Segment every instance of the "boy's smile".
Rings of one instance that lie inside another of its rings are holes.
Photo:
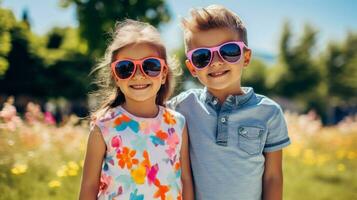
[[[220,100],[220,102],[224,102],[227,96],[232,95],[238,94],[242,94],[241,85],[241,77],[243,68],[247,66],[249,62],[251,54],[250,50],[244,49],[242,57],[239,62],[233,64],[226,62],[219,56],[217,52],[213,52],[213,57],[210,65],[200,70],[198,70],[192,66],[192,63],[185,61],[192,75],[197,77],[202,84],[206,86],[209,92],[210,92]],[[216,28],[203,31],[196,32],[192,34],[191,43],[189,50],[202,47],[214,47],[230,41],[240,41],[239,35],[234,31],[230,29],[226,28]]]

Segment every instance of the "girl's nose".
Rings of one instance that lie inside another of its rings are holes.
[[[142,73],[141,68],[141,66],[140,65],[136,65],[136,70],[134,76],[131,78],[136,79],[144,79],[145,77],[146,76]]]
[[[219,55],[220,54],[216,51],[214,51],[212,57],[213,55],[212,60],[210,64],[211,65],[222,64],[223,62],[223,61]]]

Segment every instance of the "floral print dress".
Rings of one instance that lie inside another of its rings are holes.
[[[143,118],[134,116],[120,106],[106,112],[104,116],[94,121],[92,124],[98,126],[106,143],[107,149],[106,153],[102,166],[98,199],[102,200],[113,199],[134,200],[159,199],[176,200],[182,198],[181,170],[180,163],[180,153],[182,138],[182,133],[185,123],[184,117],[180,114],[167,108],[160,106],[158,115],[154,118]]]

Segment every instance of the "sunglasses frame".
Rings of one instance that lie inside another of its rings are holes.
[[[244,42],[240,41],[229,41],[217,46],[211,47],[202,47],[196,48],[187,52],[186,55],[187,59],[189,60],[193,67],[194,67],[198,70],[202,70],[209,66],[210,65],[212,61],[214,56],[214,52],[217,52],[220,58],[224,61],[229,63],[234,64],[240,61],[241,60],[244,48],[245,48],[248,50],[250,50]],[[241,53],[240,57],[237,61],[233,62],[230,62],[225,59],[224,59],[219,50],[220,50],[221,47],[228,44],[233,44],[231,43],[238,45],[242,53]],[[196,51],[201,49],[208,50],[210,51],[211,55],[210,60],[206,66],[200,68],[194,65],[192,61],[192,54]]]
[[[143,75],[149,78],[155,78],[159,77],[162,73],[164,68],[167,67],[166,62],[164,59],[157,57],[145,57],[147,58],[137,59],[130,59],[128,58],[115,60],[115,61],[111,63],[111,66],[112,72],[115,76],[118,79],[122,80],[126,80],[132,78],[136,73],[138,64],[140,66],[140,70]],[[134,69],[132,74],[127,78],[120,78],[117,74],[115,68],[116,68],[116,64],[123,61],[128,61],[133,63],[134,65]],[[160,73],[156,76],[150,76],[144,72],[143,65],[144,62],[149,59],[155,59],[159,61],[161,66],[160,69]]]

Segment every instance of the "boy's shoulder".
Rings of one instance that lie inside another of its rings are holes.
[[[281,109],[280,105],[274,100],[264,95],[259,94],[255,94],[255,95],[258,100],[258,104],[266,107],[278,108]]]
[[[177,106],[178,106],[184,103],[192,101],[196,101],[200,99],[202,94],[204,93],[204,89],[194,88],[196,89],[191,89],[184,91],[172,98],[168,101],[166,103],[167,107],[168,107],[175,110]]]
[[[269,118],[273,118],[277,115],[279,115],[283,114],[283,111],[280,105],[274,100],[264,95],[259,94],[255,94],[255,99],[257,100],[250,102],[256,106],[258,110],[258,112],[261,112],[264,116],[264,112],[267,115],[272,116]]]

